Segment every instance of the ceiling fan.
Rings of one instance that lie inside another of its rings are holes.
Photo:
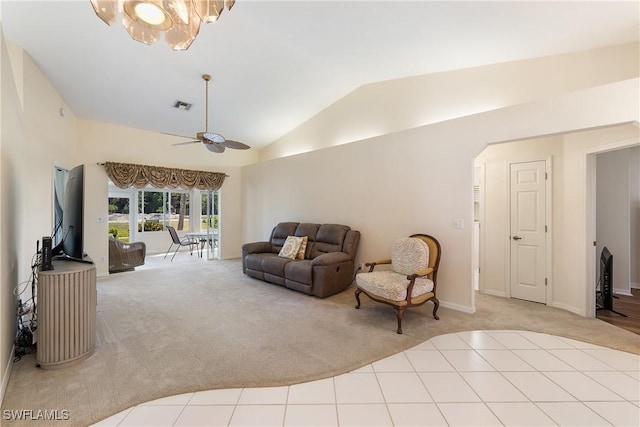
[[[209,74],[205,74],[201,77],[205,80],[206,94],[205,131],[196,133],[196,140],[171,144],[175,146],[197,143],[203,143],[208,150],[217,153],[221,153],[225,151],[225,148],[245,150],[251,147],[241,142],[227,139],[218,133],[210,132],[208,128],[209,108],[209,92],[208,87],[211,77]],[[183,136],[179,135],[174,135],[177,136]]]

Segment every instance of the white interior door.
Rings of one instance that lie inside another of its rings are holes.
[[[546,303],[546,176],[546,161],[533,161],[535,162],[516,163],[510,164],[510,257],[511,297],[541,303]]]

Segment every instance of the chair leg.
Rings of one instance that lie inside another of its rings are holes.
[[[355,296],[357,303],[355,307],[357,309],[359,309],[361,304],[360,297],[360,293],[362,292],[360,288],[356,288],[355,292]]]
[[[439,301],[437,298],[433,297],[432,300],[434,304],[433,315],[433,317],[437,320],[439,320],[439,318],[436,313],[439,307]]]
[[[398,334],[402,334],[402,327],[401,327],[403,316],[405,309],[405,307],[396,307],[396,311],[397,323],[398,326],[397,331]]]
[[[172,262],[175,256],[179,250],[181,246],[179,245],[177,245],[177,247],[171,259]]]
[[[166,259],[167,256],[173,246],[173,243],[171,243],[170,247],[168,249],[166,254],[165,255],[164,259]]]

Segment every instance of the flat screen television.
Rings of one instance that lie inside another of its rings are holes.
[[[54,259],[61,259],[92,263],[92,261],[84,252],[83,226],[84,214],[84,165],[79,165],[69,171],[64,193],[62,217],[61,241],[53,250]]]

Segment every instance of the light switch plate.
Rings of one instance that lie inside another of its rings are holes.
[[[464,227],[464,220],[462,219],[454,219],[453,222],[453,228],[458,229],[463,229]]]

